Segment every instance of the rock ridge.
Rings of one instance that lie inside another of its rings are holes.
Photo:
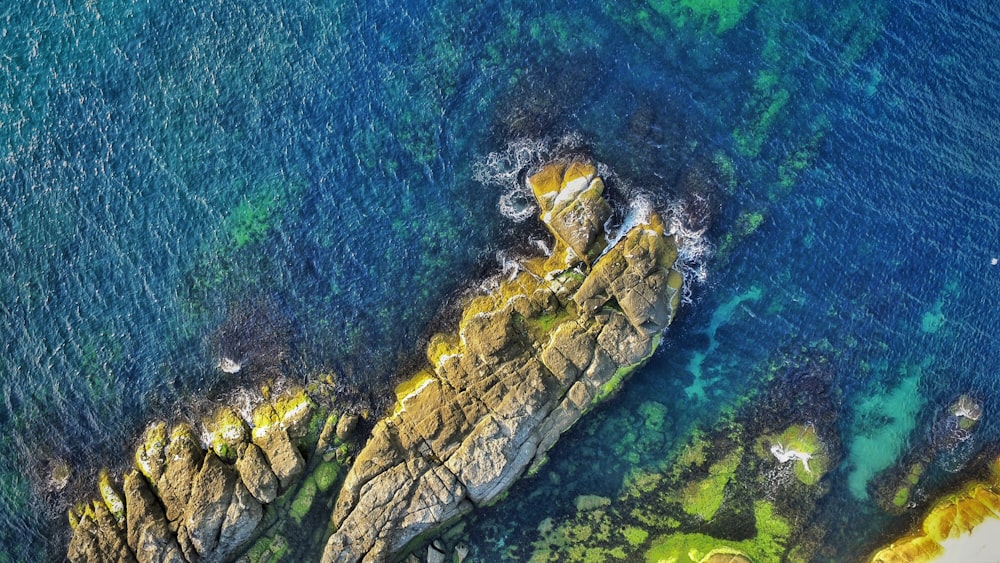
[[[326,545],[323,561],[382,561],[401,554],[411,543],[479,506],[491,504],[523,474],[541,465],[556,439],[596,403],[615,393],[629,373],[650,358],[679,306],[683,276],[676,267],[677,244],[655,212],[637,221],[611,244],[605,226],[613,212],[603,196],[604,184],[592,162],[578,159],[547,164],[527,179],[544,223],[556,241],[551,256],[527,259],[491,293],[472,298],[464,307],[457,333],[434,335],[427,348],[428,366],[397,388],[397,403],[393,414],[379,422],[346,477],[332,515],[333,532]]]

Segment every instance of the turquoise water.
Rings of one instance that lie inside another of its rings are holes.
[[[570,432],[552,454],[554,469],[571,463],[548,507],[505,517],[532,531],[541,520],[565,514],[579,493],[614,495],[628,470],[667,456],[695,424],[710,424],[721,408],[758,387],[764,367],[797,349],[829,357],[840,402],[837,426],[844,451],[816,520],[836,531],[825,538],[831,558],[858,557],[906,518],[887,517],[868,497],[867,482],[929,433],[937,414],[962,392],[985,404],[970,454],[991,448],[998,438],[996,381],[998,312],[992,303],[1000,288],[998,221],[998,9],[986,2],[816,4],[740,3],[733,17],[703,19],[660,2],[491,2],[475,9],[460,3],[251,2],[177,1],[160,2],[44,2],[0,8],[0,123],[3,261],[0,438],[0,540],[9,560],[58,559],[65,545],[65,511],[101,465],[119,465],[146,420],[171,407],[184,413],[278,372],[299,380],[331,371],[348,399],[378,411],[399,365],[410,360],[450,296],[496,266],[498,252],[539,234],[534,226],[505,217],[498,203],[509,187],[496,160],[514,142],[529,161],[567,137],[614,170],[614,198],[644,193],[663,204],[692,189],[708,162],[732,161],[734,183],[712,193],[715,220],[707,235],[717,250],[660,352],[617,399]],[[603,429],[651,398],[667,409],[655,446],[608,446]],[[485,560],[527,537],[483,530],[473,548]],[[553,492],[543,473],[518,485],[498,512],[537,491]],[[51,483],[50,474],[63,462],[75,469],[65,489]],[[236,376],[214,368],[221,355],[245,365]],[[963,463],[940,466],[941,482]]]

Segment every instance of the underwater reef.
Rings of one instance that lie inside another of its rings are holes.
[[[542,256],[525,258],[492,279],[479,294],[465,297],[456,331],[433,335],[427,348],[427,364],[396,388],[397,402],[392,413],[378,422],[355,457],[346,441],[359,417],[337,414],[331,388],[322,381],[272,397],[267,387],[244,417],[230,407],[221,407],[202,422],[200,434],[190,423],[151,423],[137,449],[133,468],[118,485],[105,471],[99,481],[100,498],[70,511],[73,533],[68,555],[73,562],[116,561],[271,561],[317,557],[321,547],[323,561],[380,561],[402,556],[472,509],[496,502],[520,476],[546,463],[546,453],[561,435],[595,405],[614,394],[632,371],[650,359],[680,305],[684,280],[674,234],[650,205],[634,205],[616,233],[607,230],[614,211],[603,196],[605,187],[594,163],[579,157],[547,163],[526,180],[540,210],[540,218],[555,240]],[[434,542],[427,553],[439,553]]]

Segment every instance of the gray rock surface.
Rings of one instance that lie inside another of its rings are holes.
[[[67,555],[71,562],[211,563],[231,560],[253,540],[263,519],[265,505],[278,499],[280,475],[286,488],[301,476],[307,465],[290,433],[302,437],[308,428],[314,405],[304,392],[279,396],[274,405],[265,402],[255,413],[254,439],[266,449],[250,442],[250,429],[232,408],[218,408],[213,417],[203,422],[209,449],[203,449],[194,428],[185,423],[175,425],[168,434],[166,422],[153,422],[147,429],[135,455],[136,468],[123,477],[121,499],[109,478],[100,485],[104,499],[70,512],[70,520],[74,527]],[[230,459],[221,458],[218,450]]]

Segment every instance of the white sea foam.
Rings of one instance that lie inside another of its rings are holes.
[[[563,155],[570,154],[584,145],[584,139],[578,134],[568,134],[558,138],[524,139],[509,143],[505,149],[491,153],[476,162],[473,168],[473,178],[484,186],[500,188],[502,192],[498,200],[498,207],[502,215],[516,222],[521,222],[534,216],[539,210],[524,179],[544,164]],[[661,214],[666,225],[667,233],[675,238],[679,250],[675,267],[685,276],[681,299],[685,303],[691,303],[693,286],[704,283],[707,279],[706,261],[713,250],[705,235],[705,229],[692,229],[682,202],[673,202]],[[596,162],[597,174],[608,182],[614,183],[617,190],[628,194],[630,203],[618,227],[614,228],[614,217],[604,226],[612,246],[633,227],[647,222],[657,206],[642,190],[629,185],[604,163]],[[499,282],[499,278],[484,284],[483,289]],[[548,255],[552,251],[541,244],[535,243]],[[510,275],[509,269],[505,265],[503,274]]]
[[[708,274],[706,264],[707,259],[711,255],[713,248],[705,235],[705,229],[691,229],[688,225],[686,212],[683,205],[678,201],[669,206],[663,217],[666,224],[667,234],[674,236],[677,245],[678,255],[675,265],[684,275],[684,281],[682,299],[683,303],[691,303],[692,285],[706,283]]]
[[[498,207],[502,215],[516,222],[521,222],[534,216],[538,210],[532,195],[523,181],[523,177],[560,154],[582,145],[582,139],[579,135],[571,134],[559,138],[523,139],[512,142],[503,150],[490,153],[475,163],[473,167],[473,178],[485,186],[498,187],[502,192],[498,202]]]

